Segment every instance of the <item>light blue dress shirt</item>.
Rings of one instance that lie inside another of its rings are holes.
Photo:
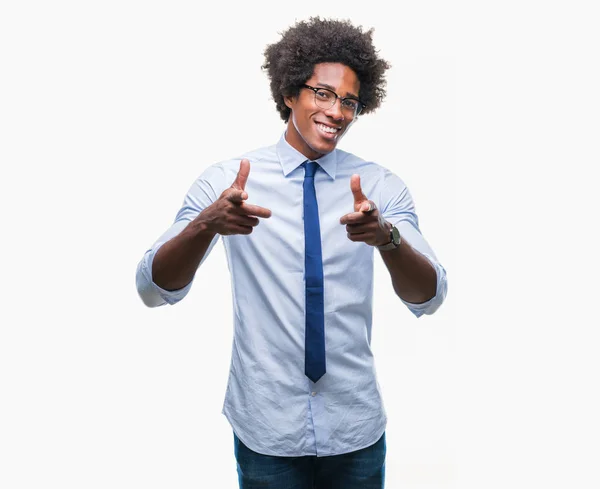
[[[377,378],[371,346],[374,247],[349,240],[339,218],[354,210],[350,182],[351,174],[359,173],[364,194],[374,202],[386,220],[397,226],[402,237],[432,262],[437,274],[436,296],[424,304],[404,303],[417,316],[434,313],[444,300],[447,288],[445,271],[420,233],[412,199],[404,182],[384,167],[338,149],[317,160],[321,167],[315,177],[322,240],[326,357],[327,372],[316,384],[304,375],[305,315],[303,192],[304,169],[300,165],[307,159],[287,143],[284,134],[276,145],[250,152],[238,158],[211,165],[192,185],[173,224],[145,254],[138,266],[136,278],[138,291],[145,304],[151,307],[179,302],[187,293],[193,282],[178,291],[165,291],[153,283],[151,274],[153,257],[160,246],[178,234],[204,209],[217,200],[236,178],[241,158],[249,158],[251,169],[246,188],[250,203],[269,208],[273,216],[262,220],[250,235],[222,236],[232,281],[234,334],[229,378],[222,412],[241,441],[255,452],[277,456],[332,456],[358,450],[374,444],[384,432],[387,418]],[[219,238],[218,234],[210,245],[204,260]]]

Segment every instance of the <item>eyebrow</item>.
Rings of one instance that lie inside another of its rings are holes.
[[[315,85],[319,86],[323,86],[322,87],[332,90],[335,94],[336,92],[336,91],[334,87],[328,84],[322,83],[318,83]],[[353,94],[349,92],[347,92],[346,95],[346,97],[356,98],[357,99],[359,98],[358,95]]]

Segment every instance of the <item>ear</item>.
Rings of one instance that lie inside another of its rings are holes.
[[[283,99],[285,104],[288,108],[292,109],[293,104],[295,100],[294,101],[295,97],[293,96],[283,96]]]

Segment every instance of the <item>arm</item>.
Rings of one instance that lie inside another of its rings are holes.
[[[216,234],[210,227],[202,212],[198,217],[188,224],[183,231],[160,247],[155,254],[152,265],[152,281],[161,288],[167,291],[174,291],[182,289],[191,283],[197,270],[204,258]]]
[[[401,243],[397,248],[387,251],[380,251],[381,256],[390,274],[394,291],[403,301],[415,304],[425,303],[436,295],[437,277],[436,270],[427,258],[415,250],[401,234]],[[389,235],[392,225],[386,221],[384,231],[383,241],[378,241],[377,247],[390,242]],[[387,236],[384,235],[387,230]]]
[[[188,220],[182,219],[176,221],[153,245],[144,255],[138,265],[136,275],[136,283],[138,294],[146,306],[151,307],[161,306],[167,304],[175,304],[184,298],[190,290],[192,283],[191,279],[179,288],[170,288],[168,283],[162,283],[159,278],[157,283],[153,277],[153,272],[155,259],[159,252],[164,246],[171,247],[171,253],[164,254],[167,258],[171,257],[173,252],[177,253],[177,247],[172,245],[172,241],[177,239],[180,235],[187,235],[186,229],[192,223]],[[199,266],[209,253],[218,240],[218,236],[215,236],[202,255],[198,257],[197,267]],[[165,261],[167,268],[169,265]],[[191,274],[193,279],[194,273]]]
[[[195,273],[218,239],[218,235],[250,234],[259,221],[257,217],[270,217],[270,210],[244,203],[248,196],[244,189],[250,170],[249,160],[244,159],[240,164],[240,169],[234,183],[228,188],[224,190],[218,199],[211,198],[212,187],[206,179],[201,178],[188,194],[185,203],[174,224],[145,255],[139,265],[136,277],[138,292],[145,304],[150,307],[162,305],[166,303],[173,304],[182,299],[190,289]]]
[[[406,187],[398,177],[388,173],[389,182],[385,182],[382,194],[382,211],[362,193],[359,175],[354,175],[351,180],[351,189],[354,195],[355,212],[344,216],[340,222],[346,225],[349,240],[364,242],[372,246],[380,246],[390,242],[390,229],[394,223],[401,234],[401,245],[393,250],[380,252],[383,260],[390,274],[394,290],[399,297],[418,318],[423,314],[431,314],[437,310],[445,298],[447,287],[445,270],[437,261],[433,252],[418,229],[418,222],[411,197]]]

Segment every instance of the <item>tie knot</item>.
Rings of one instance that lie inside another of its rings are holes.
[[[310,177],[314,177],[314,176],[319,165],[316,162],[312,161],[308,161],[303,164],[304,167],[305,165],[305,178]]]

